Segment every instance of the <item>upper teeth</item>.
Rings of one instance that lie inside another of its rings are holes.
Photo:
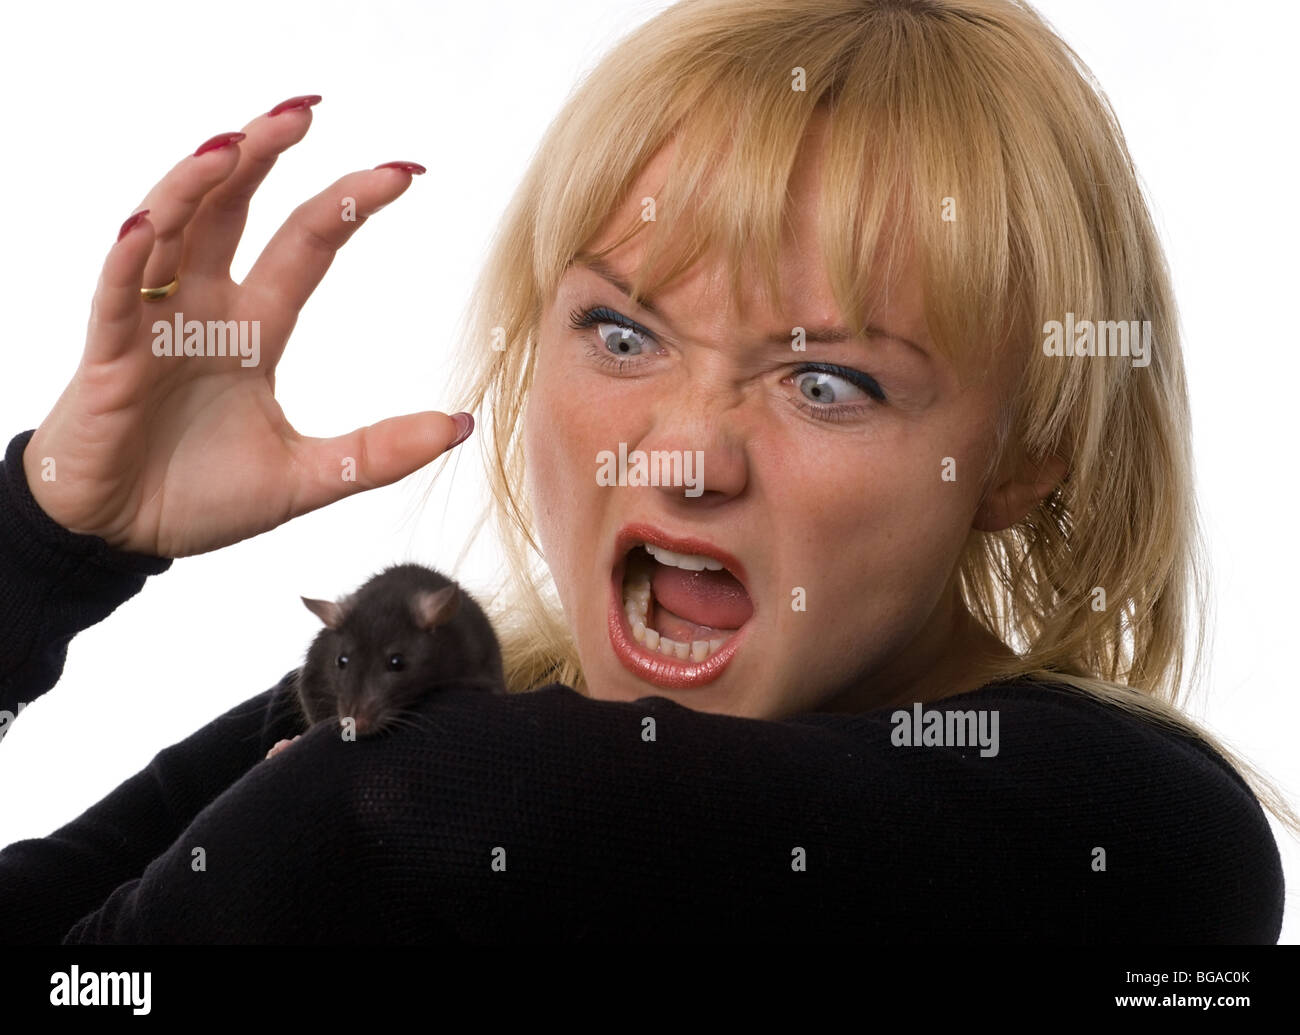
[[[725,567],[720,561],[701,555],[688,554],[675,552],[652,544],[645,544],[644,549],[660,563],[665,565],[693,571],[706,570],[721,570]]]

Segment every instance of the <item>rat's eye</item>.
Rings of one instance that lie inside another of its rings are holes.
[[[403,655],[394,653],[388,659],[388,669],[391,671],[403,671],[406,665]]]
[[[349,659],[347,655],[339,655],[336,659],[337,668],[341,669],[346,668]]]

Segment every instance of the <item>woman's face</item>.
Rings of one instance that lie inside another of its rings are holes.
[[[768,719],[802,711],[863,710],[973,689],[962,677],[971,652],[991,643],[955,602],[950,579],[981,506],[983,477],[993,446],[1002,379],[965,384],[928,340],[916,278],[904,276],[876,321],[879,336],[824,342],[813,331],[843,326],[819,255],[816,228],[818,126],[791,185],[792,226],[781,257],[784,304],[731,306],[725,263],[703,261],[652,299],[653,312],[632,304],[612,279],[631,283],[646,235],[639,235],[611,255],[605,271],[571,265],[542,317],[535,374],[526,411],[525,454],[538,534],[578,649],[590,696],[613,701],[662,696],[697,710]],[[657,154],[592,249],[602,248],[661,184],[670,151]],[[662,484],[636,484],[636,452],[641,451]],[[602,306],[591,327],[574,328],[572,317]],[[794,349],[796,327],[805,328],[805,351]],[[665,650],[664,639],[688,645]]]

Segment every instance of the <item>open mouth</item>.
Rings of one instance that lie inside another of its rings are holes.
[[[646,525],[625,528],[618,540],[618,560],[612,575],[609,632],[614,649],[624,666],[651,682],[673,688],[700,685],[716,679],[734,656],[755,609],[736,560],[685,540],[671,540]]]

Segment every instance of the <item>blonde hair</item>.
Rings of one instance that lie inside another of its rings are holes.
[[[964,370],[990,367],[998,356],[1022,357],[1019,388],[1002,413],[998,449],[1067,460],[1067,480],[1024,519],[1002,532],[973,532],[955,577],[970,615],[1016,653],[992,678],[1029,675],[1097,697],[1204,740],[1245,774],[1256,794],[1293,831],[1300,823],[1280,793],[1178,708],[1185,674],[1200,668],[1206,597],[1193,490],[1189,413],[1175,307],[1164,256],[1115,115],[1082,61],[1029,6],[1012,0],[682,0],[623,38],[579,85],[549,128],[503,218],[465,318],[466,353],[458,395],[481,422],[495,522],[504,551],[504,582],[487,606],[501,634],[508,686],[515,693],[557,680],[586,693],[577,653],[536,540],[524,484],[522,416],[532,376],[539,318],[569,263],[586,251],[651,157],[672,139],[676,150],[651,223],[636,219],[619,241],[653,227],[632,293],[640,300],[716,247],[729,260],[733,289],[753,264],[775,295],[788,181],[814,113],[827,115],[822,187],[822,248],[834,295],[849,326],[865,327],[907,253],[917,259],[932,340]],[[1150,363],[1043,356],[1042,328],[1069,313],[1081,320],[1151,322]]]

